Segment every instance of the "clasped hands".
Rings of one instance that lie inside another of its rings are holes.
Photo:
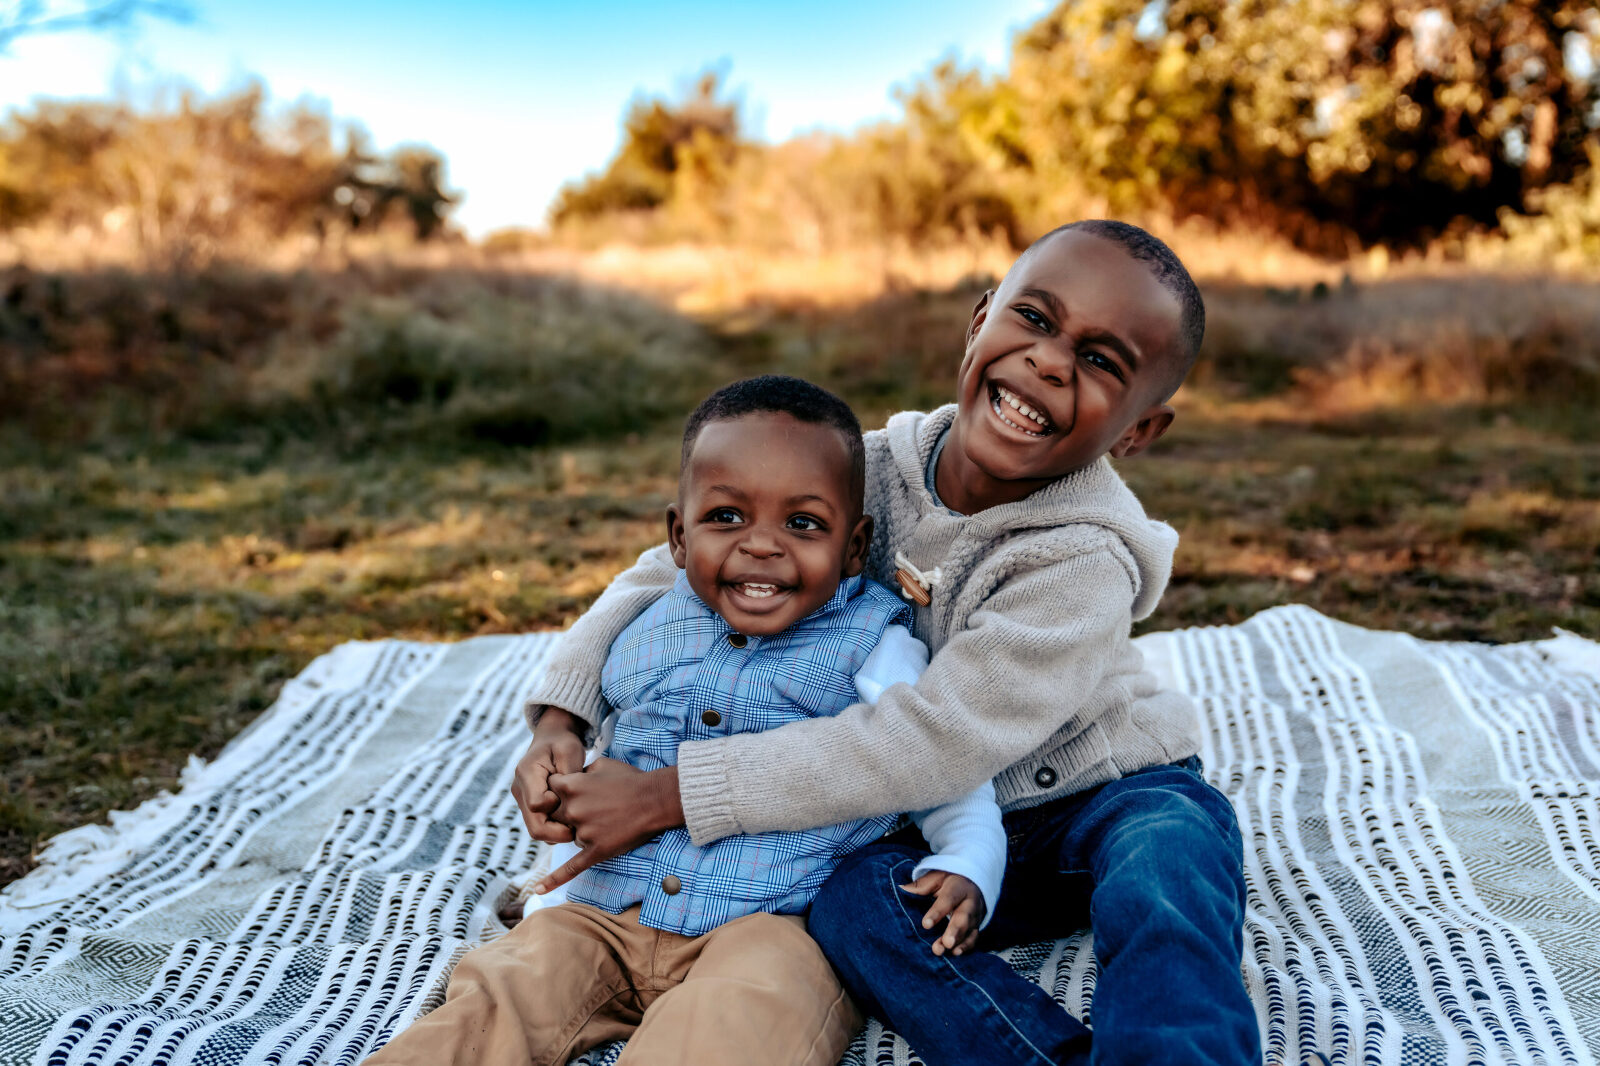
[[[583,721],[563,710],[547,706],[535,729],[533,742],[515,769],[511,790],[531,837],[546,843],[576,842],[581,849],[575,857],[537,882],[533,890],[541,895],[567,882],[592,865],[628,851],[660,833],[684,823],[676,766],[645,772],[623,762],[603,757],[584,767]],[[930,871],[903,889],[914,894],[933,897],[922,924],[929,929],[948,918],[946,931],[931,945],[935,954],[962,954],[973,949],[984,910],[982,895],[969,879],[940,871]]]
[[[616,760],[602,757],[585,768],[581,736],[586,724],[565,710],[548,706],[538,721],[532,744],[515,769],[511,790],[531,837],[546,843],[576,842],[581,849],[576,857],[538,881],[533,890],[541,894],[567,882],[588,867],[626,852],[663,831],[684,824],[675,767],[646,772]]]

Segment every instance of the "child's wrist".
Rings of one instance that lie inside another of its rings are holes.
[[[658,833],[683,826],[685,822],[678,779],[678,770],[676,766],[668,766],[647,773],[646,778],[645,798],[650,816],[649,824],[652,831]]]
[[[587,723],[576,715],[561,708],[550,705],[545,705],[536,722],[533,731],[536,738],[553,736],[563,732],[571,733],[581,739],[586,731]]]

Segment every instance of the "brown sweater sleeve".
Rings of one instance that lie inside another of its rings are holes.
[[[916,686],[892,685],[875,704],[855,704],[836,717],[792,723],[771,731],[682,744],[679,748],[679,782],[687,826],[699,845],[731,834],[803,829],[845,820],[930,807],[968,791],[1039,748],[1058,733],[1071,732],[1085,700],[1100,687],[1131,627],[1132,585],[1126,567],[1109,549],[1058,559],[1006,579],[936,653]]]
[[[562,708],[587,722],[592,730],[598,726],[607,709],[601,691],[600,674],[612,643],[641,613],[674,586],[678,572],[665,543],[643,553],[632,567],[616,577],[601,595],[560,640],[537,687],[528,698],[524,711],[528,727],[532,729],[546,705]]]

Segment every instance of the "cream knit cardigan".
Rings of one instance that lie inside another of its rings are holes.
[[[878,523],[866,573],[893,588],[896,551],[924,571],[942,570],[929,607],[916,609],[915,631],[935,654],[917,685],[895,684],[874,704],[856,704],[836,717],[792,723],[767,732],[685,743],[679,747],[679,786],[688,829],[697,844],[737,833],[790,830],[938,805],[992,778],[1003,809],[1024,808],[1092,787],[1146,766],[1185,758],[1199,751],[1197,716],[1187,696],[1159,688],[1130,639],[1131,624],[1152,612],[1169,577],[1177,535],[1169,526],[1147,519],[1140,504],[1104,458],[1018,501],[962,517],[936,506],[925,485],[925,468],[933,448],[956,414],[953,404],[929,414],[906,411],[866,437],[866,507]],[[529,702],[530,726],[543,704],[564,708],[595,727],[608,710],[598,688],[601,668],[615,636],[673,583],[677,572],[663,546],[647,552],[613,583],[563,639]]]

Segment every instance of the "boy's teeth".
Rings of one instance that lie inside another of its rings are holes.
[[[1023,416],[1030,419],[1043,429],[1048,429],[1051,424],[1047,416],[1024,403],[1013,393],[1002,387],[996,386],[996,393],[1002,401]],[[1016,426],[1027,432],[1034,432],[1021,426]]]
[[[745,583],[741,585],[742,591],[747,595],[760,598],[770,596],[776,593],[778,586],[771,584],[765,584]]]

